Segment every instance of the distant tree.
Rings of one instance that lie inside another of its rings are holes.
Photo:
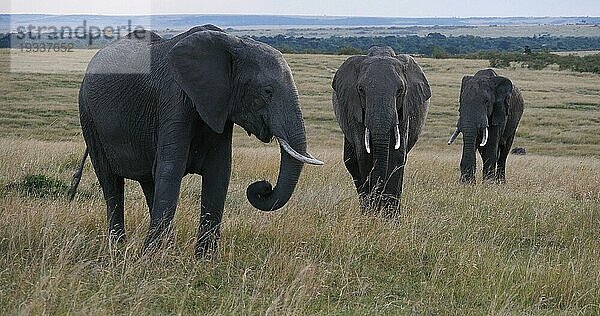
[[[434,46],[432,52],[431,56],[436,59],[443,59],[448,58],[448,54],[444,49],[444,48],[438,46]]]
[[[428,33],[427,36],[428,38],[437,39],[446,39],[446,36],[438,32],[434,32],[432,33]]]

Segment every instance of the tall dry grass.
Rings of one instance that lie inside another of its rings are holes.
[[[597,127],[599,112],[600,76],[553,71],[499,70],[522,86],[528,106],[515,144],[528,148],[530,155],[509,157],[506,185],[484,184],[466,186],[457,182],[460,146],[445,146],[445,141],[456,119],[456,101],[461,77],[487,65],[484,61],[456,61],[420,60],[432,84],[434,95],[425,133],[408,159],[401,216],[393,221],[360,214],[355,192],[341,160],[341,136],[329,107],[330,77],[345,57],[294,55],[288,57],[299,87],[311,152],[328,163],[322,167],[306,167],[292,200],[280,211],[265,214],[252,208],[245,198],[246,186],[257,179],[276,179],[279,155],[276,145],[263,145],[235,130],[233,175],[225,209],[219,254],[210,262],[193,259],[201,179],[196,176],[186,176],[175,220],[175,240],[166,250],[151,258],[139,255],[148,224],[148,211],[137,183],[127,182],[126,211],[127,243],[113,248],[106,239],[105,205],[95,176],[88,162],[75,202],[68,204],[60,185],[50,181],[41,184],[58,186],[58,195],[41,195],[39,186],[24,192],[26,176],[40,174],[67,184],[83,150],[76,119],[76,83],[81,74],[45,75],[1,74],[0,85],[8,89],[0,98],[3,113],[23,117],[0,120],[0,314],[397,314],[401,313],[456,314],[509,314],[600,313],[600,166]],[[67,91],[56,88],[68,81]],[[41,98],[46,93],[56,99]]]

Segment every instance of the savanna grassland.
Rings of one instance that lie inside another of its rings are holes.
[[[223,220],[220,252],[211,261],[198,261],[192,256],[199,214],[200,176],[185,177],[175,221],[175,241],[166,251],[148,258],[139,254],[150,218],[139,185],[127,182],[126,209],[127,243],[114,248],[106,240],[105,207],[98,183],[88,160],[75,201],[68,205],[65,192],[84,148],[78,124],[77,93],[85,63],[93,53],[89,51],[42,56],[46,66],[55,67],[55,73],[12,73],[8,70],[9,50],[0,52],[0,305],[0,314],[410,314],[524,314],[600,314],[600,76],[549,69],[531,70],[518,67],[496,70],[521,88],[527,105],[514,145],[527,148],[527,156],[509,156],[506,185],[485,184],[463,185],[457,182],[460,145],[445,145],[457,120],[457,101],[462,76],[488,66],[488,61],[418,59],[432,84],[433,95],[425,131],[409,157],[404,188],[402,213],[395,221],[361,215],[353,186],[342,162],[342,135],[334,119],[330,101],[330,80],[345,56],[286,55],[299,87],[310,152],[327,163],[322,167],[306,166],[291,202],[278,212],[264,213],[252,208],[244,196],[247,185],[258,179],[276,180],[280,152],[275,144],[263,144],[236,128],[233,172]]]

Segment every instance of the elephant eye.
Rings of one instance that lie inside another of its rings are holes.
[[[267,97],[271,98],[273,95],[274,91],[272,87],[268,86],[264,88],[264,92]]]
[[[358,86],[357,88],[360,95],[363,96],[365,95],[365,92],[363,87],[362,86]]]
[[[396,96],[399,97],[403,95],[404,93],[404,92],[403,88],[399,88],[396,93]]]

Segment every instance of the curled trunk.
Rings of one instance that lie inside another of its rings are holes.
[[[263,211],[274,211],[284,206],[290,198],[297,184],[304,163],[294,158],[280,146],[280,155],[281,153],[279,172],[276,186],[273,189],[271,185],[268,181],[259,181],[252,184],[247,188],[247,197],[250,203],[255,207]],[[279,126],[285,126],[285,130],[279,130],[275,127],[273,131],[274,135],[285,140],[296,152],[306,156],[310,156],[307,152],[305,130],[300,111],[298,106],[297,113],[286,122]]]

